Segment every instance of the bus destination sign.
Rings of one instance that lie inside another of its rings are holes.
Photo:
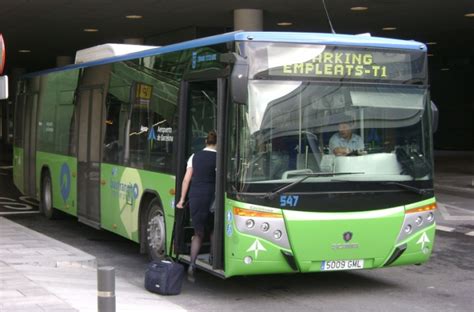
[[[319,51],[315,56],[305,60],[298,60],[295,62],[288,62],[281,66],[269,68],[268,72],[268,76],[299,77],[324,78],[370,79],[368,80],[404,80],[412,78],[411,59],[410,54],[406,53],[398,53],[378,51],[374,51],[350,50],[332,47],[330,48],[326,47],[323,51]]]
[[[293,64],[284,65],[281,69],[281,73],[284,75],[298,75],[321,76],[352,77],[386,78],[387,78],[387,66],[375,63],[373,53],[336,52],[330,51],[328,52],[324,52],[318,55],[311,60],[306,62]]]

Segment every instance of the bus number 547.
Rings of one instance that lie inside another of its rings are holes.
[[[282,195],[281,197],[280,195],[280,206],[283,207],[296,207],[299,199],[299,196],[295,195],[291,195],[287,196],[286,195]]]

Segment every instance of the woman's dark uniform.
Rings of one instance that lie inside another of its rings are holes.
[[[192,161],[192,165],[193,171],[189,195],[190,207],[192,222],[195,232],[204,236],[205,233],[210,233],[213,228],[213,213],[210,212],[210,207],[214,199],[215,193],[216,167],[216,152],[205,149],[194,154]]]

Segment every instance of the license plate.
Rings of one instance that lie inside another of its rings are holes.
[[[358,260],[342,260],[326,261],[322,261],[321,266],[321,270],[324,271],[348,270],[363,269],[364,267],[364,260],[360,259]]]

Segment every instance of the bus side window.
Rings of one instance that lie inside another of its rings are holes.
[[[148,108],[137,104],[132,105],[132,112],[130,122],[130,130],[128,134],[129,146],[130,153],[129,154],[129,166],[135,168],[144,169],[147,156],[147,149],[149,125],[148,118]]]
[[[149,131],[147,135],[149,144],[149,156],[148,167],[153,170],[157,170],[165,172],[172,172],[173,164],[173,143],[176,132],[176,128],[173,124],[174,116],[170,116],[170,121],[159,113],[160,109],[160,105],[152,105],[149,116]]]
[[[120,126],[121,112],[122,102],[117,99],[116,97],[111,94],[108,94],[106,104],[106,118],[105,122],[106,126],[105,131],[103,160],[104,162],[120,164],[123,160],[121,156],[123,152],[123,145],[120,139],[119,134],[121,128]]]

